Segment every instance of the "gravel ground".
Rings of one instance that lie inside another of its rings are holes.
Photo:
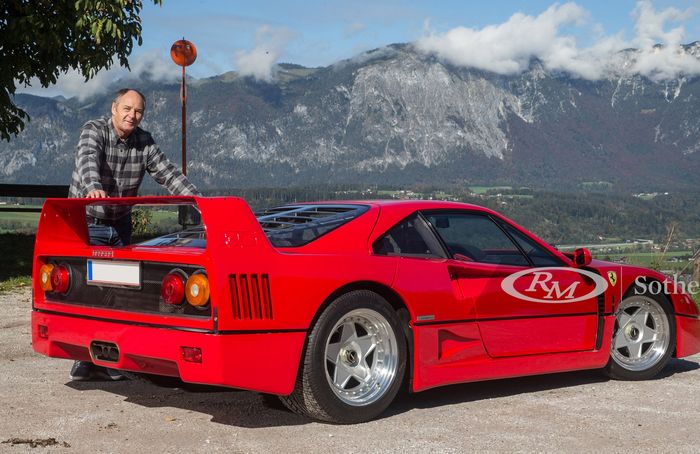
[[[379,420],[353,426],[338,426],[313,422],[289,412],[272,400],[252,392],[206,388],[190,390],[160,387],[140,381],[72,383],[67,379],[71,362],[35,355],[30,346],[30,297],[27,289],[0,295],[3,317],[0,323],[0,452],[53,452],[57,453],[164,452],[341,452],[511,452],[552,451],[579,452],[700,452],[700,355],[673,361],[658,379],[644,382],[621,382],[605,380],[597,371],[589,371],[458,385],[400,397]]]

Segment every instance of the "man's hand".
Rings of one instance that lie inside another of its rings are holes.
[[[86,198],[106,198],[107,196],[106,192],[103,190],[91,190],[86,196]]]

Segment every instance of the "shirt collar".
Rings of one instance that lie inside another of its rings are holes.
[[[138,132],[140,128],[136,128],[126,139],[121,139],[118,134],[115,128],[111,117],[105,117],[109,125],[109,140],[112,145],[115,146],[119,143],[120,139],[124,143],[128,145],[132,142],[131,141]]]

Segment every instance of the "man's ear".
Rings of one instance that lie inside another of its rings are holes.
[[[118,104],[115,102],[112,103],[111,111],[113,115],[116,115],[117,113],[117,108]]]

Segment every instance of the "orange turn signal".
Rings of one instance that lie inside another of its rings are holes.
[[[53,290],[53,287],[51,277],[52,272],[55,266],[51,264],[45,264],[40,268],[39,275],[39,281],[42,291],[49,292]]]
[[[209,302],[210,289],[208,280],[205,274],[192,274],[187,280],[185,292],[186,298],[189,304],[196,307],[203,307]]]

